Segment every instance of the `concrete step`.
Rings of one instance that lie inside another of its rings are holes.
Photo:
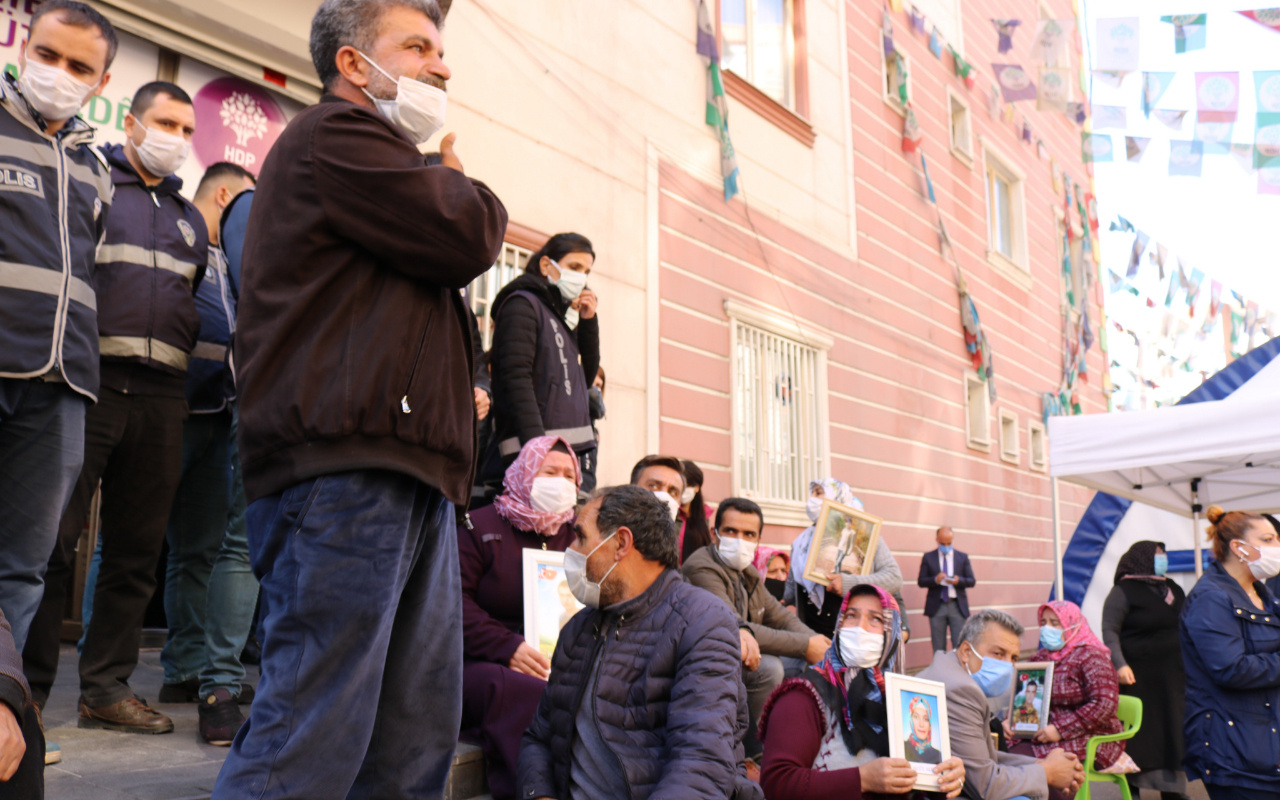
[[[484,756],[478,746],[460,742],[455,753],[443,796],[445,800],[476,800],[489,797],[488,791]]]

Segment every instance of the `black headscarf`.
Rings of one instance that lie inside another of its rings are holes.
[[[1162,542],[1144,540],[1134,543],[1121,558],[1117,566],[1114,579],[1116,583],[1127,577],[1132,577],[1164,582],[1164,577],[1155,574],[1155,556],[1158,549],[1167,549]]]

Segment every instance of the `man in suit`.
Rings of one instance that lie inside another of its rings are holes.
[[[1045,800],[1051,787],[1063,790],[1070,796],[1083,780],[1083,769],[1076,757],[1059,748],[1052,751],[1044,759],[999,752],[991,734],[992,714],[988,700],[1008,692],[1013,675],[1013,664],[1019,656],[1022,625],[1006,612],[988,609],[977,613],[964,624],[957,649],[951,652],[936,652],[932,664],[919,674],[919,678],[941,682],[945,685],[952,755],[961,759],[966,769],[966,791],[971,786],[985,800]]]
[[[936,535],[937,548],[923,555],[918,578],[918,586],[928,589],[924,615],[930,619],[932,645],[934,652],[947,650],[947,627],[950,626],[952,647],[958,647],[960,631],[969,615],[969,606],[965,590],[974,586],[976,582],[968,556],[952,548],[953,534],[949,527],[938,528]]]

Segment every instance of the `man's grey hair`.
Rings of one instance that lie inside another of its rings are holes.
[[[636,548],[646,560],[655,561],[669,568],[676,569],[679,565],[676,543],[676,529],[668,506],[656,498],[653,492],[634,485],[625,485],[598,489],[591,498],[600,502],[595,522],[602,538],[611,535],[621,527],[626,527],[631,531]]]
[[[957,649],[960,643],[969,642],[971,646],[976,648],[978,642],[984,634],[989,624],[997,624],[1020,638],[1025,629],[1014,617],[1006,612],[994,609],[984,609],[969,617],[962,629],[960,635],[960,642],[955,645]]]
[[[436,0],[324,0],[313,18],[310,35],[310,51],[315,69],[325,90],[331,90],[339,75],[336,63],[337,52],[344,46],[351,46],[368,55],[380,31],[382,14],[388,9],[401,7],[422,12],[441,30],[444,25],[444,15]]]

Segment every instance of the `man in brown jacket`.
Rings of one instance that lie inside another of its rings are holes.
[[[765,701],[784,676],[783,657],[802,659],[811,665],[822,659],[830,645],[829,639],[812,631],[772,596],[752,562],[763,529],[763,515],[760,506],[748,499],[732,497],[721,502],[717,508],[713,544],[695,551],[683,564],[682,571],[686,581],[719,597],[732,609],[738,619],[744,682],[746,686],[751,724],[744,745],[747,757],[759,760],[762,748],[756,734],[756,724]]]
[[[250,553],[262,589],[263,676],[247,722],[240,728],[212,796],[216,798],[436,797],[442,794],[460,726],[462,660],[461,605],[454,507],[468,502],[476,439],[470,332],[459,291],[489,267],[499,254],[507,221],[506,209],[486,186],[465,176],[449,135],[441,142],[442,164],[429,167],[418,149],[444,123],[444,82],[451,76],[442,59],[441,13],[434,0],[324,0],[313,19],[310,46],[326,96],[294,117],[264,162],[247,231],[235,356],[239,368],[240,434]]]

